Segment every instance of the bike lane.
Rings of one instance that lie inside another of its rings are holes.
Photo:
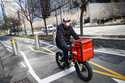
[[[46,80],[46,78],[49,82],[56,83],[76,83],[76,82],[80,83],[84,83],[83,81],[79,79],[74,71],[75,71],[71,66],[71,69],[68,69],[63,72],[63,70],[60,70],[57,65],[55,60],[55,56],[52,52],[56,51],[56,48],[54,47],[49,46],[45,46],[47,52],[43,52],[43,48],[42,50],[34,50],[33,47],[29,46],[28,47],[25,43],[25,47],[24,49],[24,44],[20,44],[20,48],[23,47],[22,51],[23,51],[32,68],[33,68],[33,70],[39,78],[40,78],[39,83],[43,83],[45,81],[46,81],[45,83],[49,83]],[[105,68],[104,71],[102,71],[102,67],[98,72],[97,69],[97,65],[94,68],[93,64],[92,66],[94,70],[94,74],[93,79],[89,82],[91,83],[95,83],[99,82],[106,83],[117,83],[116,81],[111,78],[119,77],[117,76],[119,75],[115,75],[111,76],[112,75],[108,73],[112,73],[110,72],[107,73],[109,74],[104,74],[103,72],[105,72]],[[101,54],[95,53],[97,57],[95,57],[92,61],[96,61],[94,62],[99,65],[104,65],[103,61],[102,63],[103,60],[99,58],[98,57],[104,55],[102,52]],[[62,72],[61,76],[59,76],[60,74],[58,76],[58,72],[59,73]],[[122,77],[124,80],[124,76],[121,76],[120,76],[120,80]],[[55,74],[56,78],[50,78],[52,76],[54,77]],[[65,72],[66,71],[69,73],[64,74]],[[123,63],[124,61],[123,62],[120,60],[121,62],[119,63]],[[105,60],[104,60],[105,63],[107,61]],[[112,66],[111,69],[113,69],[116,67],[112,68]],[[106,54],[107,56],[110,54]],[[110,67],[106,68],[109,69]],[[106,64],[105,66],[107,66]],[[101,73],[99,73],[100,71]],[[121,75],[121,73],[119,74]],[[48,77],[49,79],[47,79]]]
[[[44,61],[50,60],[49,61],[49,63],[47,64],[43,64],[46,66],[40,68],[43,68],[38,72],[42,72],[43,69],[43,73],[45,71],[49,73],[50,74],[46,74],[46,76],[42,76],[41,81],[41,83],[45,81],[49,81],[49,82],[51,81],[53,83],[68,83],[66,82],[71,83],[69,82],[73,83],[77,83],[75,82],[78,81],[78,83],[83,83],[83,81],[78,78],[76,72],[74,71],[76,70],[71,67],[70,69],[64,70],[64,72],[61,72],[63,71],[59,69],[55,61],[55,55],[45,55],[53,58],[49,59],[45,58]],[[96,57],[91,61],[90,62],[90,63],[93,68],[94,74],[93,78],[90,83],[98,83],[96,82],[101,81],[103,83],[118,83],[111,78],[115,78],[124,80],[124,76],[119,76],[121,77],[117,76],[122,74],[120,73],[118,73],[112,70],[114,68],[110,67],[111,69],[101,66],[102,65],[104,64],[99,65],[101,64],[96,64],[98,63],[102,63],[97,61],[99,60],[96,59],[100,59]],[[40,59],[39,65],[40,64],[42,63]],[[99,69],[99,70],[96,69],[100,68]],[[43,75],[43,74],[44,73],[40,74]],[[37,50],[36,52],[38,52]],[[108,53],[107,55],[109,55]],[[43,58],[42,56],[41,58]],[[51,61],[52,59],[52,63]],[[55,70],[54,68],[55,66]],[[50,72],[51,70],[51,74]],[[113,71],[113,75],[112,73]],[[64,74],[65,72],[65,76]],[[97,54],[98,56],[98,53]],[[95,63],[92,63],[93,62]],[[58,72],[55,72],[56,71]],[[73,81],[74,80],[76,81]]]

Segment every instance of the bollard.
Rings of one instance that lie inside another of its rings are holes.
[[[11,39],[12,48],[13,52],[14,55],[18,55],[18,51],[16,39]]]
[[[39,49],[40,48],[39,41],[38,34],[35,35],[35,40],[36,48]]]

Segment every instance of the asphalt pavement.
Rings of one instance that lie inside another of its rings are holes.
[[[77,75],[74,69],[71,69],[74,67],[68,68],[70,69],[63,70],[59,69],[57,65],[55,60],[55,56],[54,54],[57,49],[55,46],[41,40],[40,42],[41,42],[40,46],[43,47],[39,50],[35,50],[34,47],[35,44],[32,42],[35,40],[24,41],[24,39],[18,39],[17,37],[17,42],[19,50],[23,51],[33,70],[39,78],[40,79],[39,82],[41,83],[49,81],[49,82],[54,83],[84,83],[84,81],[80,80]],[[90,63],[92,67],[94,72],[94,75],[92,79],[89,83],[95,83],[99,82],[106,83],[124,83],[125,81],[120,82],[120,80],[123,80],[125,76],[125,70],[124,72],[125,66],[124,67],[125,60],[124,62],[125,57],[124,57],[124,52],[120,55],[123,55],[123,56],[120,56],[118,52],[117,53],[114,53],[110,51],[109,52],[109,47],[108,50],[108,51],[104,51],[104,49],[106,49],[108,48],[104,48],[103,47],[103,51],[102,48],[97,48],[99,49],[95,49],[95,57],[91,60]],[[42,48],[47,48],[43,50],[46,50],[44,53]],[[117,81],[113,79],[118,79],[118,81]],[[59,74],[63,72],[63,76],[62,74]],[[71,72],[69,73],[64,73],[66,72]],[[120,78],[116,78],[119,76],[120,76]],[[50,78],[53,77],[54,77],[55,75],[55,78]],[[124,51],[125,50],[121,50],[120,51]],[[119,51],[119,50],[118,48],[117,51]],[[9,42],[8,45],[10,45]],[[91,63],[91,62],[95,62],[93,63]],[[111,71],[106,71],[109,70]],[[117,49],[113,49],[115,50]],[[116,73],[113,73],[114,72]]]
[[[125,32],[124,34],[125,29],[125,25],[116,25],[114,26],[104,26],[94,27],[84,28],[84,35],[86,35],[92,37],[104,39],[106,38],[107,40],[103,41],[101,41],[102,43],[99,42],[96,43],[100,45],[96,48],[95,49],[95,57],[91,60],[89,62],[94,72],[92,80],[88,83],[96,83],[100,82],[105,83],[125,83],[125,65],[124,67],[125,61],[125,53],[124,49],[120,49],[121,47],[124,48],[124,45],[123,45],[113,44],[112,41],[116,40],[120,40],[117,42],[121,43],[119,41],[123,40],[121,44],[124,44],[124,38]],[[34,78],[36,80],[40,83],[81,83],[85,83],[85,82],[79,79],[77,75],[73,66],[71,68],[64,70],[59,69],[56,63],[55,58],[55,53],[56,53],[58,49],[53,45],[48,42],[41,40],[40,41],[40,49],[38,50],[34,49],[35,45],[35,41],[33,39],[21,38],[15,37],[16,41],[17,39],[18,50],[21,51],[25,59],[24,62],[26,62],[26,63],[31,71],[30,72],[31,74]],[[5,43],[3,44],[11,47],[10,41],[11,37],[7,36],[2,36],[1,35],[0,40]],[[109,44],[112,44],[108,47],[105,47],[106,43],[108,46],[108,42],[106,42],[106,41],[109,40],[112,39]],[[77,33],[79,33],[79,29],[75,29]],[[115,46],[117,48],[111,48]],[[103,44],[105,45],[103,46],[102,44]]]

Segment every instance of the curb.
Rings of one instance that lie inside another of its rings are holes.
[[[112,26],[117,25],[115,26],[120,25],[125,25],[125,23],[115,23],[117,24],[113,23],[115,24],[104,24],[92,25],[83,25],[84,28],[90,27],[94,27],[107,26]]]
[[[96,38],[103,39],[110,39],[121,40],[125,40],[125,35],[84,35],[84,37]]]

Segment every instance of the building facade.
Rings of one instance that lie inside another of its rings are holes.
[[[125,9],[124,11],[125,5],[125,0],[91,0],[89,4],[87,9],[88,15],[89,16],[91,21],[94,21],[100,19],[107,19],[121,17],[125,17]]]

